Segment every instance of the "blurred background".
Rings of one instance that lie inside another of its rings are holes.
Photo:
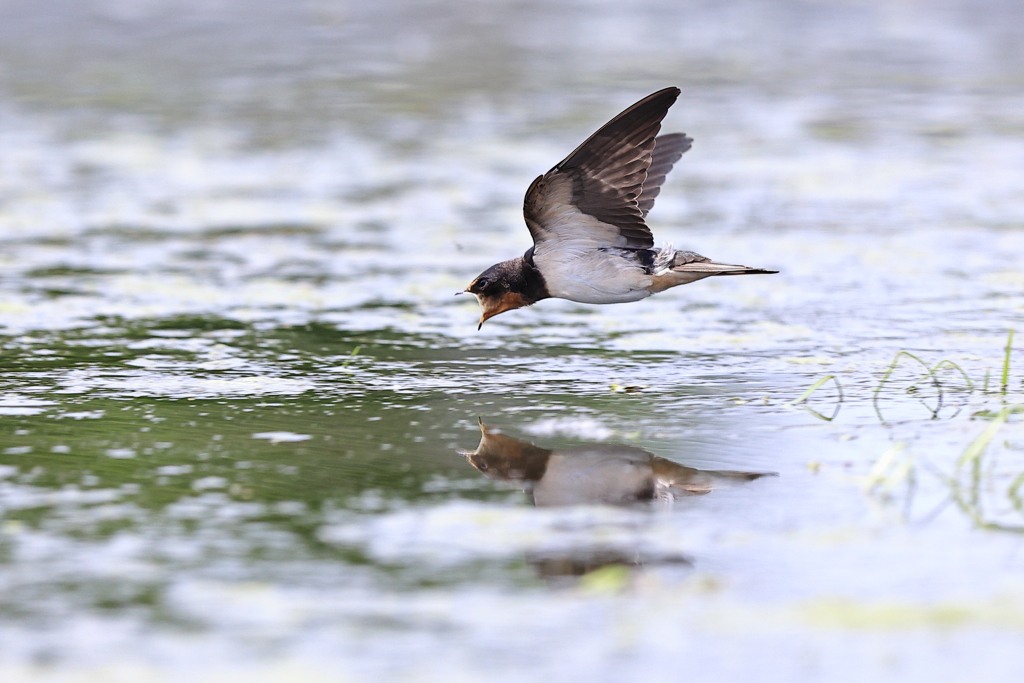
[[[153,0],[0,0],[0,677],[5,681],[399,680],[676,680],[1021,680],[1024,405],[1024,33],[1016,0],[616,2]],[[707,280],[632,305],[595,307],[554,300],[503,315],[476,332],[477,303],[455,296],[484,268],[530,247],[520,208],[527,185],[628,104],[671,84],[683,89],[663,128],[696,139],[667,182],[649,219],[656,239],[727,262],[781,270],[778,276]],[[640,477],[660,499],[615,507],[600,495],[582,505],[545,507],[535,488],[581,490],[598,469],[604,486]],[[498,455],[466,460],[481,438],[478,419],[514,439]],[[534,481],[506,463],[522,442],[550,478]],[[666,474],[700,483],[707,495],[666,495]]]

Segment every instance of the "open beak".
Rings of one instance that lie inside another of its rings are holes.
[[[478,331],[480,331],[485,321],[507,309],[496,306],[494,307],[484,307],[484,309],[479,320]]]
[[[501,312],[501,306],[500,301],[496,302],[492,299],[487,299],[477,296],[477,299],[482,309],[480,318],[478,324],[478,331],[480,331],[485,321]]]
[[[482,327],[483,323],[487,320],[501,313],[521,307],[526,305],[521,296],[507,293],[499,298],[493,297],[485,298],[477,297],[483,310],[478,325],[478,332]]]

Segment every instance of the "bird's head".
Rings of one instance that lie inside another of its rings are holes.
[[[482,309],[478,330],[485,321],[503,312],[530,305],[533,301],[524,296],[525,282],[522,259],[518,258],[496,264],[481,273],[464,291],[475,295]]]
[[[504,480],[536,481],[542,477],[546,469],[548,459],[552,451],[538,447],[528,442],[501,433],[501,431],[487,426],[479,419],[481,435],[480,443],[475,451],[462,451],[469,464],[489,478]]]

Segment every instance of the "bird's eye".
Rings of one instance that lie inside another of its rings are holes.
[[[486,278],[479,278],[476,283],[477,287],[482,289],[484,288],[489,284],[490,284],[488,279]]]

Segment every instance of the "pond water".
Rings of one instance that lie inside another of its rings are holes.
[[[0,675],[3,681],[247,681],[670,680],[1020,680],[1024,673],[1024,134],[1024,47],[1016,2],[549,3],[424,2],[306,3],[92,0],[0,3]],[[458,293],[481,270],[530,246],[520,207],[527,184],[629,103],[668,84],[684,89],[664,126],[697,141],[671,175],[649,220],[657,239],[728,262],[781,270],[779,275],[707,280],[633,304],[596,307],[551,300],[495,318],[477,332],[478,304]]]

